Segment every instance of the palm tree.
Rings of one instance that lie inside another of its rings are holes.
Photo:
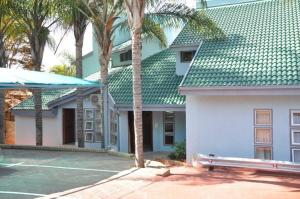
[[[185,6],[181,4],[166,4],[153,0],[123,0],[126,2],[124,4],[127,12],[128,22],[130,28],[132,39],[132,55],[133,77],[133,100],[134,120],[135,142],[136,148],[135,146],[136,166],[139,167],[144,167],[143,144],[142,114],[142,102],[141,81],[142,83],[141,74],[141,40],[142,28],[143,24],[147,18],[154,18],[155,23],[160,23],[164,25],[168,25],[175,26],[179,23],[190,22],[187,24],[196,30],[201,31],[205,30],[210,33],[215,35],[219,35],[223,36],[222,31],[202,12],[198,12]],[[145,8],[151,11],[152,7],[162,5],[153,13],[149,12],[145,14]]]
[[[67,11],[60,12],[62,16],[63,22],[67,27],[73,27],[74,37],[75,37],[76,57],[76,77],[83,78],[82,65],[82,50],[83,46],[84,36],[88,23],[88,17],[80,11],[84,9],[85,5],[89,0],[65,0],[65,6],[63,7]],[[76,104],[77,102],[76,127],[77,135],[78,147],[84,147],[84,140],[83,117],[83,89],[79,88],[77,90],[77,97]]]
[[[44,51],[46,43],[50,41],[49,39],[50,29],[59,19],[55,15],[56,9],[60,7],[59,4],[60,0],[25,0],[21,1],[18,1],[17,4],[18,5],[16,15],[18,22],[19,27],[26,36],[29,42],[31,49],[31,57],[33,66],[35,71],[40,71],[43,58]],[[43,127],[42,110],[42,106],[41,89],[36,89],[33,91],[34,99],[35,116],[36,136],[36,145],[43,145]]]
[[[105,146],[105,139],[104,118],[103,120],[104,112],[104,108],[108,106],[107,102],[108,90],[108,66],[111,59],[112,54],[113,36],[116,31],[128,27],[126,16],[123,6],[124,0],[114,0],[110,1],[94,0],[90,0],[87,4],[85,1],[85,10],[82,10],[89,18],[93,26],[96,38],[99,48],[99,61],[101,68],[100,76],[101,86],[101,106],[99,103],[100,109],[101,121],[99,125],[102,133],[102,148],[106,147]],[[144,25],[144,29],[149,37],[155,37],[159,39],[163,45],[166,45],[166,39],[162,29],[158,28],[156,23],[150,19]]]
[[[7,65],[7,58],[8,60],[6,49],[6,43],[8,39],[12,36],[13,32],[12,33],[12,28],[14,24],[13,12],[14,10],[14,5],[13,1],[7,0],[1,0],[0,3],[0,67],[6,67]],[[5,90],[0,90],[0,144],[4,144],[5,142]]]

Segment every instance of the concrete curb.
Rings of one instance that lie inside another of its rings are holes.
[[[56,151],[73,152],[84,152],[101,153],[105,153],[108,151],[104,149],[93,149],[79,148],[75,148],[59,147],[41,146],[23,145],[14,145],[0,144],[0,149],[16,149],[29,150],[33,150],[50,151]]]
[[[107,151],[108,154],[114,156],[120,157],[133,159],[135,156],[134,154],[125,153],[123,152],[111,151]]]

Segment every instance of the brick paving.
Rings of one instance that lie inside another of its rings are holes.
[[[211,199],[219,198],[226,199],[251,199],[270,198],[300,199],[300,176],[296,175],[287,175],[275,173],[258,172],[251,170],[229,169],[218,169],[213,172],[209,172],[205,169],[197,169],[190,167],[181,167],[171,167],[171,176],[167,177],[161,177],[156,175],[161,169],[153,167],[142,169],[133,169],[119,173],[117,176],[114,176],[107,180],[82,188],[67,191],[59,194],[61,196],[74,199],[115,199],[119,198],[126,199],[185,199],[202,199],[200,198]],[[54,198],[59,195],[50,195],[45,198]]]

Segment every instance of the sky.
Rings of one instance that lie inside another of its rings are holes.
[[[66,61],[62,55],[65,52],[75,56],[75,40],[73,32],[73,30],[70,30],[63,38],[62,42],[60,44],[56,53],[46,45],[46,46],[43,59],[43,63],[42,63],[44,70],[49,71],[50,68],[55,65],[62,64],[66,63]],[[83,53],[83,55],[88,53],[93,50],[92,49],[92,39],[91,41],[92,35],[92,28],[91,24],[89,24],[86,31],[84,38]],[[61,39],[65,32],[65,30],[57,29],[55,31],[50,32],[51,37],[55,40],[57,45]]]

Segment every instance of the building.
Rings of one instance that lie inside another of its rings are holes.
[[[198,34],[186,27],[182,30],[168,49],[162,49],[151,47],[151,54],[144,53],[142,64],[143,83],[142,87],[144,116],[144,151],[170,151],[174,143],[186,140],[187,152],[187,160],[190,161],[192,156],[197,153],[239,157],[282,160],[300,162],[300,156],[300,28],[300,19],[299,1],[268,0],[207,8],[206,12],[224,31],[228,37],[222,40],[205,40]],[[112,69],[109,76],[109,106],[106,110],[106,145],[113,149],[125,152],[134,152],[132,101],[132,91],[130,57],[130,41],[124,40],[114,47],[114,54],[112,60]],[[50,91],[44,92],[44,107],[45,112],[44,126],[44,144],[49,145],[65,145],[64,130],[69,123],[75,122],[75,96],[72,90],[66,91]],[[14,108],[16,119],[16,143],[34,144],[34,133],[33,105],[32,99],[24,102]],[[86,90],[85,111],[86,147],[100,147],[99,136],[95,127],[97,120],[97,107],[93,103],[97,90]],[[96,70],[89,68],[85,73],[88,79],[97,79],[99,75]],[[74,142],[75,137],[73,133],[69,142]],[[148,49],[147,44],[143,44],[143,51]],[[84,63],[89,62],[88,54]],[[155,46],[155,42],[150,44]]]

